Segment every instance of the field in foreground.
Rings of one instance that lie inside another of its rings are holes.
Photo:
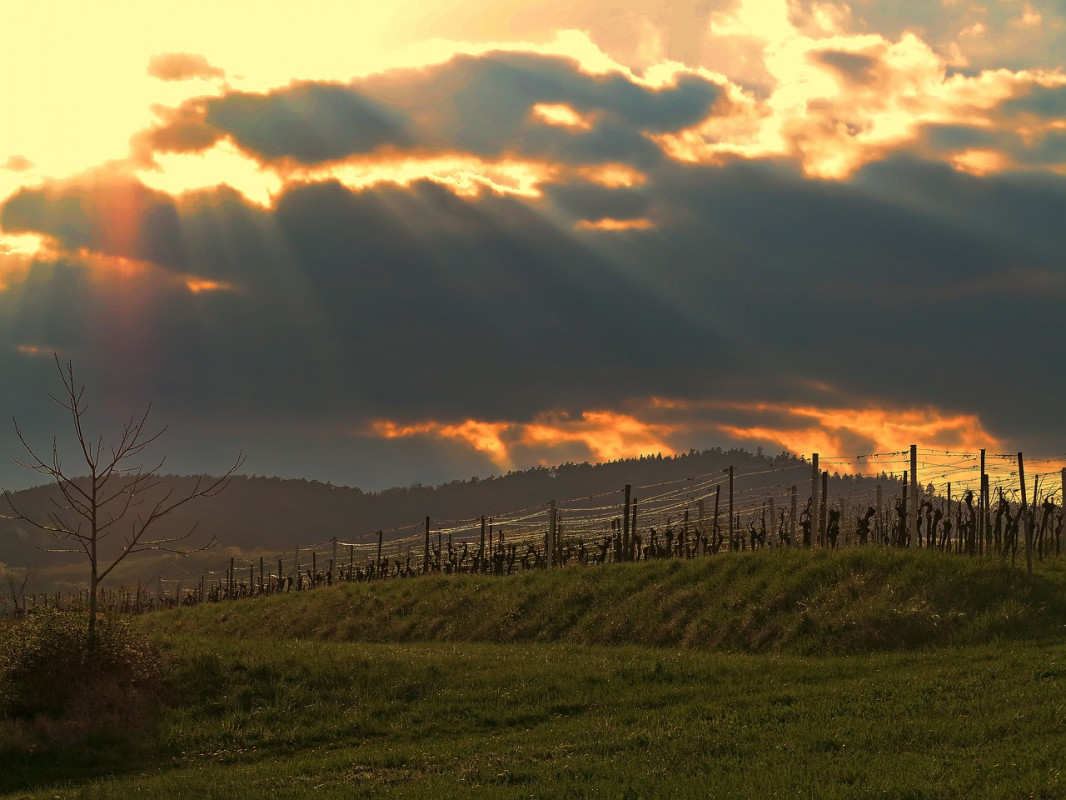
[[[364,796],[625,797],[1066,797],[1061,770],[1066,746],[1066,641],[1061,603],[1065,582],[1057,565],[1042,565],[1033,578],[972,560],[870,551],[871,555],[755,553],[726,563],[628,565],[567,575],[567,571],[504,580],[431,578],[388,587],[337,587],[300,596],[159,614],[142,621],[175,657],[171,704],[147,734],[100,737],[58,750],[3,754],[0,791],[14,797],[353,797]],[[619,606],[676,602],[678,623],[665,634],[662,619],[634,621],[609,634],[617,644],[601,644],[592,633],[624,615]],[[478,596],[478,618],[503,614],[514,625],[456,628],[450,597]],[[604,582],[563,625],[558,594],[562,580]],[[699,620],[734,632],[706,634],[720,646],[688,640]],[[348,619],[346,612],[379,601],[380,624]],[[772,613],[746,608],[761,595],[765,607],[782,592]],[[874,623],[888,628],[875,636],[857,632]],[[787,592],[799,582],[807,594],[794,600]],[[760,630],[753,654],[742,643]],[[835,623],[823,605],[834,596]]]

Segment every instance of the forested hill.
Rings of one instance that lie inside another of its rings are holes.
[[[801,496],[806,498],[804,463],[787,454],[773,458],[737,450],[715,449],[670,457],[652,456],[600,464],[566,464],[552,468],[540,467],[492,478],[460,480],[434,487],[416,486],[373,492],[310,481],[261,477],[235,477],[225,491],[214,497],[196,500],[165,519],[156,534],[180,533],[197,524],[197,538],[215,537],[224,548],[277,550],[336,537],[350,541],[368,541],[379,531],[419,522],[426,516],[451,520],[497,515],[539,505],[613,491],[620,491],[627,483],[639,487],[721,473],[732,464],[743,478],[745,488],[789,482],[801,484]],[[40,562],[41,554],[33,545],[56,542],[13,519],[0,519],[0,561],[13,566]],[[50,507],[51,488],[40,487],[13,494],[20,511],[42,520]],[[175,498],[192,488],[194,477],[166,477],[162,490],[173,489]]]

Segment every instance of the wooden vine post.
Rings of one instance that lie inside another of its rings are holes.
[[[636,548],[637,526],[637,498],[633,498],[631,510],[631,541],[632,545],[631,550],[627,557],[631,560],[638,559],[640,555]],[[688,512],[686,510],[686,521]]]
[[[424,539],[424,553],[423,574],[428,574],[429,570],[430,530],[430,516],[425,516]]]
[[[908,544],[921,546],[921,542],[917,541],[916,527],[920,504],[917,470],[917,446],[913,444],[910,447],[910,501],[906,512],[907,520],[907,536]]]
[[[717,537],[720,535],[721,526],[720,525],[720,502],[721,484],[716,485],[715,498],[713,531],[713,535],[715,538],[715,553],[719,545]]]
[[[820,503],[818,510],[818,543],[821,547],[826,545],[827,529],[828,489],[828,480],[829,472],[826,470],[821,472],[821,482],[822,480]]]
[[[728,500],[729,522],[729,533],[730,551],[733,551],[735,544],[734,540],[735,536],[734,501],[734,468],[731,464],[728,468],[729,478],[729,491]]]
[[[703,498],[697,499],[697,520],[698,538],[696,550],[698,556],[702,556],[706,555],[706,549],[705,542],[706,538],[705,525],[705,502]]]
[[[1021,493],[1021,507],[1019,512],[1022,516],[1026,546],[1026,550],[1027,570],[1028,574],[1032,575],[1032,533],[1029,520],[1024,472],[1023,453],[1019,452],[1017,458],[1019,478]]]
[[[556,566],[556,546],[557,524],[557,509],[556,502],[554,499],[549,502],[549,522],[545,545],[545,553],[546,557],[545,562],[548,567]]]
[[[819,480],[820,476],[819,461],[819,453],[813,453],[811,464],[811,496],[810,525],[812,529],[811,544],[815,542],[820,532],[818,529],[819,524],[818,520],[820,504],[819,499]]]
[[[797,509],[798,493],[797,487],[794,483],[791,487],[790,498],[790,502],[791,506],[790,511],[790,544],[795,547],[796,541]]]
[[[989,507],[988,484],[988,477],[986,473],[986,451],[983,447],[980,451],[980,483],[979,506],[979,535],[981,542],[982,554],[986,552],[991,553],[991,542],[988,515]]]

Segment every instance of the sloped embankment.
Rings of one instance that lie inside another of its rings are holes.
[[[471,642],[546,641],[604,645],[621,644],[758,652],[849,653],[1007,640],[1048,641],[1066,634],[1066,564],[1057,561],[1041,563],[1032,577],[993,558],[969,558],[935,553],[870,549],[835,551],[778,550],[726,555],[690,561],[665,561],[531,572],[503,578],[459,575],[340,585],[302,593],[186,608],[150,615],[142,620],[146,629],[240,637],[314,638],[372,642],[442,641]]]

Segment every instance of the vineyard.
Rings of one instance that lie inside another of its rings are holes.
[[[795,459],[739,470],[732,467],[716,472],[545,503],[507,513],[461,519],[436,519],[426,516],[409,524],[350,538],[337,537],[298,546],[276,556],[238,560],[237,555],[198,573],[161,575],[149,583],[104,590],[101,601],[105,608],[122,613],[306,590],[339,582],[394,580],[429,575],[468,573],[502,576],[535,569],[598,566],[615,562],[720,556],[747,550],[784,547],[880,547],[920,548],[1011,560],[1056,557],[1063,553],[1063,489],[1066,473],[1059,459],[1030,459],[1028,473],[1023,455],[952,452],[913,447],[906,451],[850,457]],[[40,605],[78,606],[86,599],[83,593],[28,594],[22,608]]]

